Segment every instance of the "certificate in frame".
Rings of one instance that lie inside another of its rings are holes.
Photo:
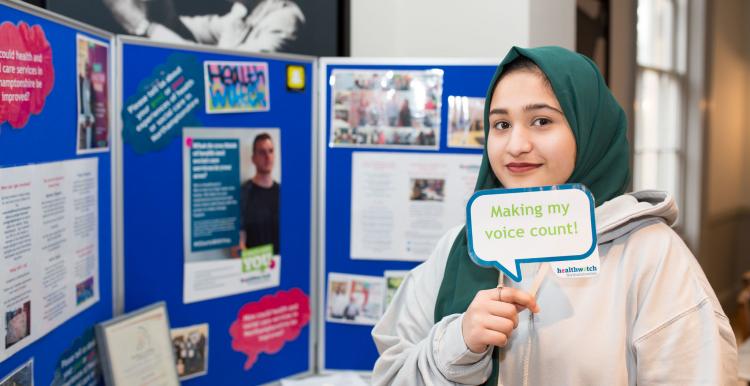
[[[112,386],[138,384],[147,384],[157,386],[178,386],[179,382],[174,359],[167,310],[164,302],[159,302],[97,325],[96,330],[104,376],[106,384]]]

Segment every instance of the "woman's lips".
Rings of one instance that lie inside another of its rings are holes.
[[[527,163],[508,163],[510,164],[506,164],[506,166],[511,173],[524,173],[535,169],[541,166],[543,164]]]

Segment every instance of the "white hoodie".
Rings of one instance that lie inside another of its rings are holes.
[[[519,314],[519,324],[500,353],[500,381],[505,385],[736,385],[737,355],[735,339],[728,320],[696,259],[670,226],[677,218],[677,208],[670,195],[656,191],[644,191],[620,196],[596,208],[597,233],[601,263],[598,277],[562,279],[550,272],[546,275],[537,294],[541,312],[530,319],[529,310]],[[479,354],[468,351],[461,332],[462,314],[449,315],[434,324],[434,309],[451,246],[461,227],[457,227],[442,237],[431,257],[408,274],[383,317],[373,329],[372,334],[380,355],[373,372],[373,385],[427,385],[482,384],[491,374],[491,349]],[[523,264],[523,282],[506,284],[528,291],[540,264]]]

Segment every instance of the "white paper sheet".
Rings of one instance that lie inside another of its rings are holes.
[[[473,190],[481,161],[481,155],[449,154],[415,154],[372,152],[354,152],[352,159],[351,259],[423,261],[427,258],[441,236],[451,227],[465,222],[466,204]]]

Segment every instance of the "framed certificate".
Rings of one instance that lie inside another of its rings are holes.
[[[179,382],[174,359],[167,312],[164,302],[160,302],[152,305],[99,324],[96,330],[105,381],[108,386],[142,385],[165,386],[178,386]]]

